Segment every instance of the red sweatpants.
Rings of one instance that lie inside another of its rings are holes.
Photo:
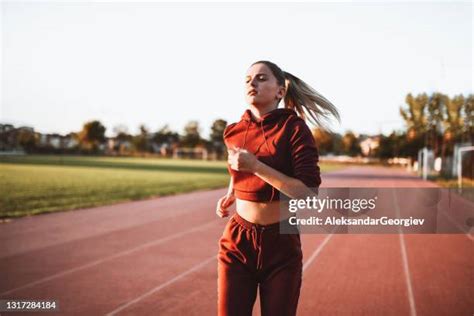
[[[302,279],[302,252],[299,232],[295,229],[296,234],[280,234],[279,223],[264,225],[253,224],[235,213],[229,220],[219,241],[218,264],[218,316],[251,316],[257,293],[257,288],[259,288],[261,311],[261,316],[285,316],[296,315],[297,307]]]

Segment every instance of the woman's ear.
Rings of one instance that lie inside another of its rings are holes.
[[[280,87],[278,91],[276,97],[278,98],[276,99],[281,99],[285,96],[286,92],[286,91],[285,87],[281,86]]]

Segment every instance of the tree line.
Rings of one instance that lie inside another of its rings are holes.
[[[143,124],[139,126],[139,132],[135,135],[128,132],[127,125],[118,125],[113,128],[114,137],[105,137],[106,127],[98,120],[87,121],[80,131],[68,133],[67,135],[53,134],[43,134],[35,131],[30,127],[20,127],[16,128],[10,124],[0,124],[0,151],[23,150],[27,153],[90,154],[119,154],[158,153],[169,156],[173,149],[181,147],[192,148],[200,147],[210,151],[221,157],[224,152],[223,132],[227,124],[226,120],[218,119],[212,123],[211,132],[208,138],[203,138],[198,121],[191,121],[186,124],[182,133],[175,132],[166,124],[153,132]]]
[[[64,136],[57,134],[41,134],[28,127],[15,128],[11,125],[0,124],[0,150],[22,149],[28,153],[59,153],[82,154],[109,154],[113,153],[120,154],[158,153],[165,156],[171,155],[172,150],[176,148],[203,148],[223,159],[226,149],[223,140],[223,134],[228,122],[222,119],[217,119],[212,123],[211,132],[208,138],[204,138],[198,121],[191,121],[187,123],[181,133],[172,130],[169,125],[165,125],[152,132],[144,125],[139,125],[139,132],[134,135],[129,133],[126,125],[118,125],[113,128],[113,137],[105,137],[106,127],[98,120],[93,120],[85,123],[81,131],[77,132],[72,132]],[[353,132],[349,131],[343,135],[335,134],[329,134],[317,129],[313,129],[313,134],[320,147],[321,154],[335,153],[356,156],[361,154],[361,149],[359,145],[359,139],[365,135],[356,136]]]
[[[405,129],[391,132],[388,136],[381,134],[373,138],[377,144],[376,148],[370,152],[369,156],[385,159],[396,157],[406,157],[416,160],[419,150],[425,147],[433,151],[435,157],[444,158],[448,156],[452,156],[455,144],[474,144],[474,96],[471,94],[466,97],[462,95],[457,95],[451,98],[447,95],[437,92],[428,96],[425,92],[414,96],[410,92],[405,98],[405,105],[400,107],[400,114],[405,122]],[[363,137],[354,135],[351,131],[342,136],[338,134],[331,134],[321,130],[317,129],[313,132],[321,153],[327,153],[356,155],[360,153],[360,147]]]
[[[420,147],[426,147],[433,150],[435,157],[445,157],[453,154],[454,145],[457,143],[465,143],[472,144],[474,141],[474,95],[471,94],[466,97],[460,94],[451,98],[445,94],[437,92],[429,96],[425,93],[414,96],[408,94],[405,99],[407,106],[400,108],[400,113],[407,125],[406,138],[408,142],[415,143]]]
[[[406,124],[405,130],[394,131],[388,135],[359,135],[351,131],[342,134],[332,133],[316,128],[312,130],[321,155],[327,154],[357,156],[361,155],[383,159],[398,157],[407,157],[416,160],[418,152],[423,146],[433,150],[435,157],[445,157],[453,154],[454,145],[460,143],[474,144],[474,96],[471,94],[467,96],[457,95],[452,98],[445,94],[436,92],[428,96],[425,92],[414,96],[410,92],[405,98],[405,105],[400,107],[400,114]],[[0,150],[4,151],[21,148],[28,153],[65,153],[88,154],[116,154],[157,153],[167,156],[176,148],[203,148],[215,154],[216,159],[224,158],[226,149],[223,140],[223,132],[228,122],[219,118],[212,123],[211,132],[207,138],[202,137],[198,120],[188,122],[181,133],[174,131],[167,124],[152,132],[144,125],[139,125],[139,132],[132,136],[125,125],[118,125],[113,128],[113,137],[109,138],[105,136],[106,127],[97,119],[85,123],[81,131],[70,133],[64,136],[57,134],[41,134],[28,127],[17,128],[7,124],[0,124]]]

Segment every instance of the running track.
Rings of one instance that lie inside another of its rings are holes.
[[[24,218],[0,225],[0,299],[54,299],[59,301],[60,315],[215,315],[217,294],[217,273],[216,266],[217,242],[228,219],[219,219],[214,212],[216,201],[226,190],[220,189],[73,211]],[[303,234],[302,238],[304,257],[304,275],[298,315],[474,315],[474,244],[472,234],[432,235],[381,235]],[[428,187],[434,185],[422,181],[400,169],[391,169],[379,167],[354,167],[323,175],[324,187]],[[257,301],[254,315],[259,315]]]

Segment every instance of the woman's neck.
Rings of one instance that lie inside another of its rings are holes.
[[[269,106],[261,107],[257,108],[255,105],[251,104],[250,106],[250,110],[255,119],[259,119],[264,115],[269,112],[277,108],[278,108],[278,102],[277,104],[267,105]]]

